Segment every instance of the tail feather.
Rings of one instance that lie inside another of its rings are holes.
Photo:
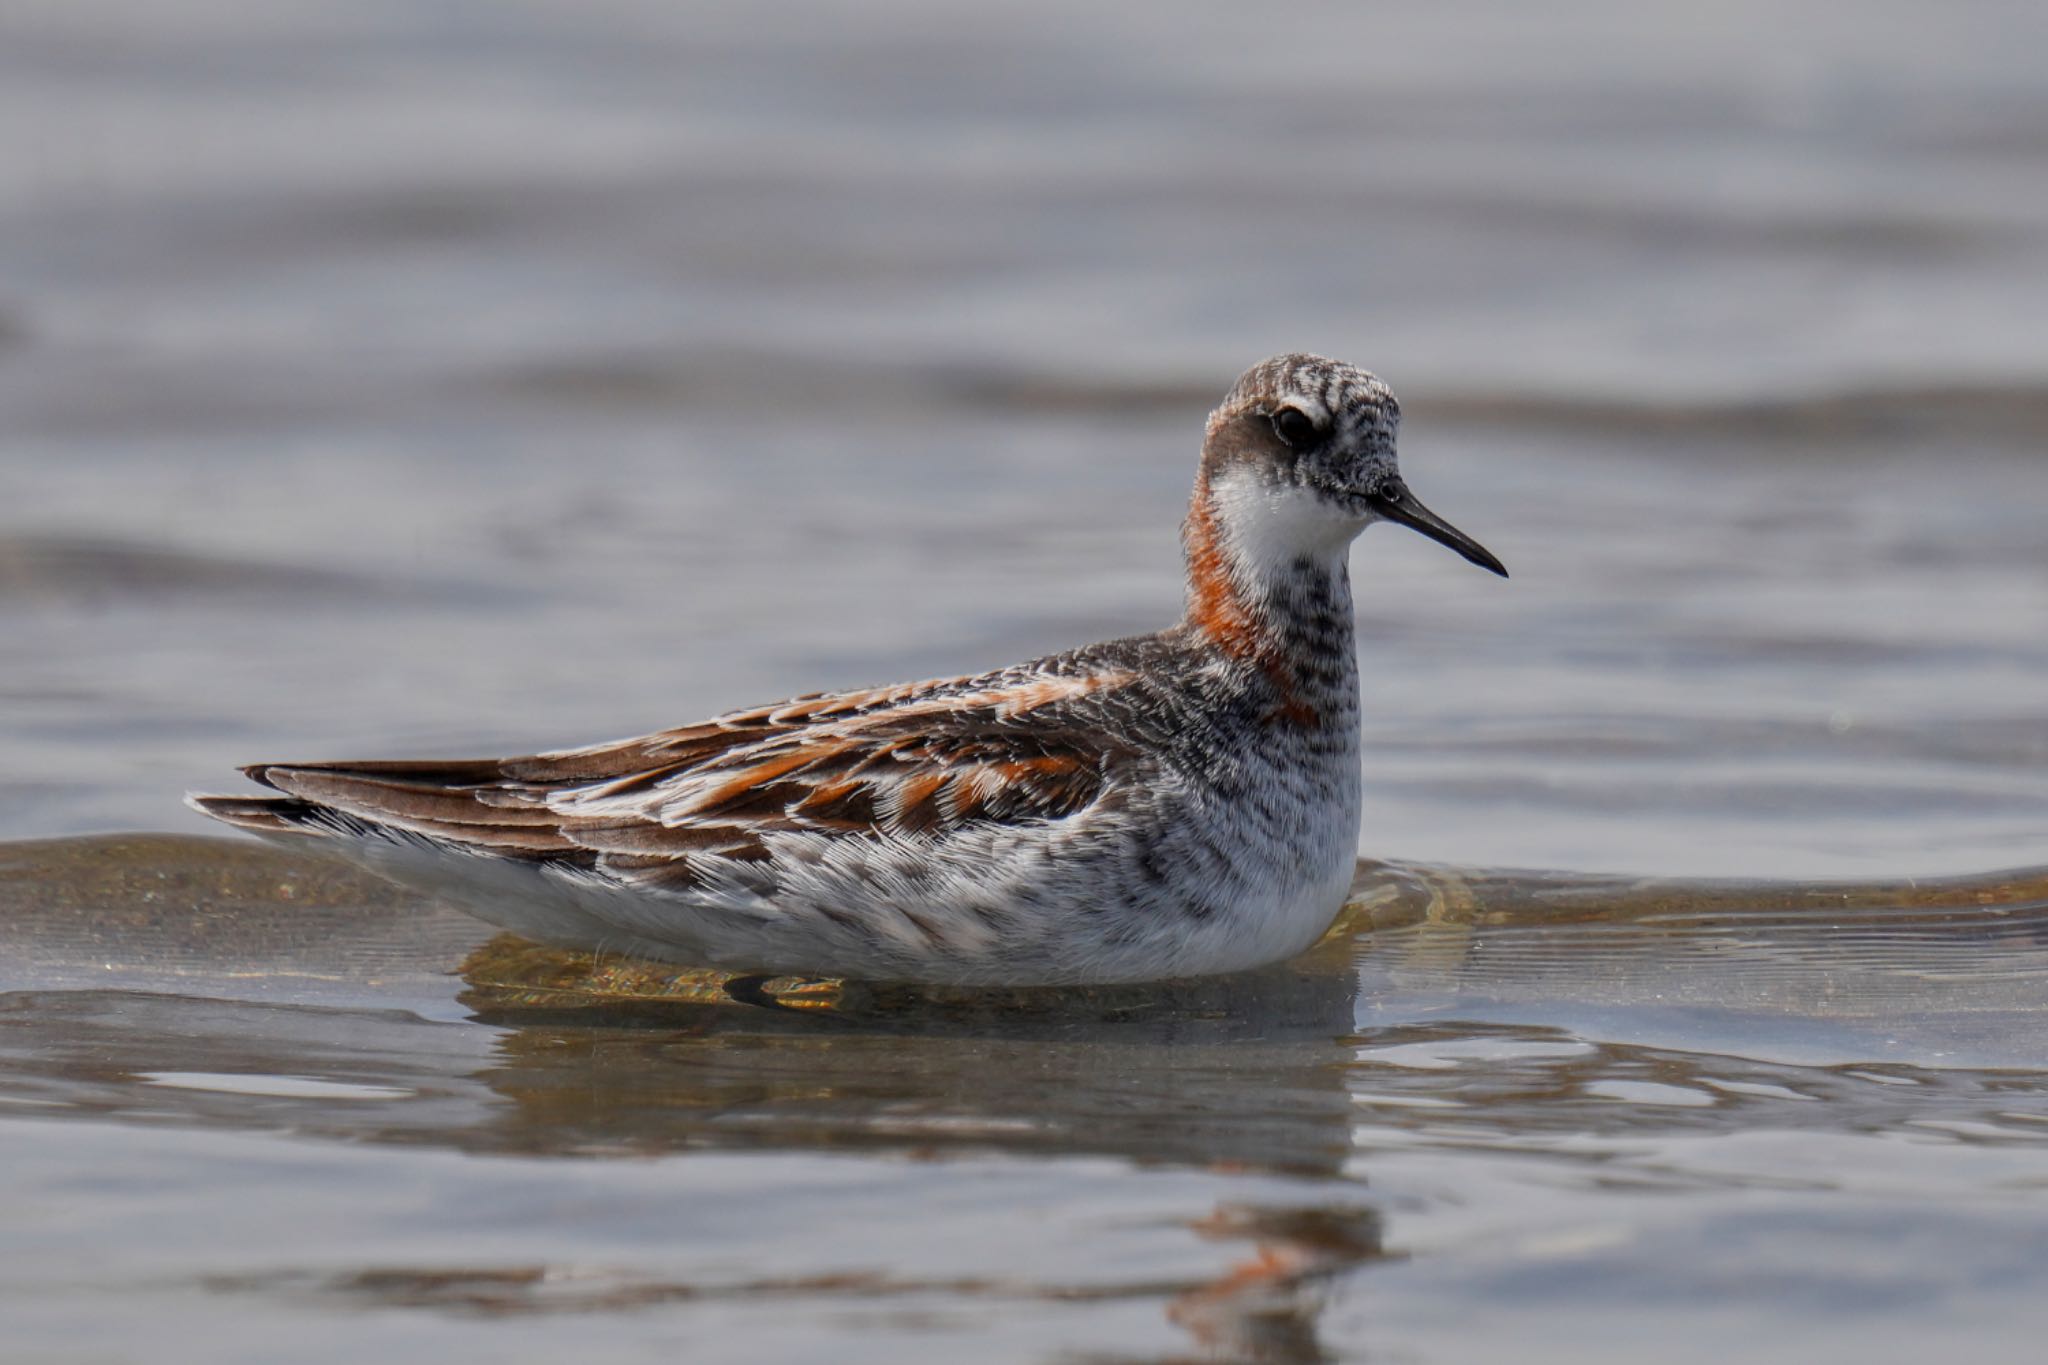
[[[560,818],[535,797],[496,780],[496,763],[397,762],[348,764],[259,764],[243,769],[249,777],[280,794],[248,797],[197,795],[187,799],[196,810],[237,827],[263,834],[367,837],[398,841],[429,840],[456,850],[529,860],[592,863],[596,855],[563,832]]]
[[[545,875],[559,869],[586,870],[598,855],[587,849],[571,848],[554,832],[516,823],[498,828],[422,818],[417,814],[377,811],[371,802],[388,799],[401,808],[429,795],[370,779],[351,785],[346,771],[323,771],[311,765],[262,765],[262,780],[280,794],[242,796],[190,793],[185,802],[198,812],[266,838],[292,841],[313,837],[334,852],[398,883],[447,900],[486,921],[535,940],[587,948],[612,948],[654,957],[672,951],[629,925],[586,908]],[[290,793],[286,784],[330,790],[349,805]],[[462,853],[494,856],[461,858]]]
[[[432,780],[385,775],[398,770],[371,765],[267,765],[262,781],[315,811],[386,834],[409,835],[439,840],[466,850],[520,858],[549,859],[568,855],[588,862],[591,855],[560,831],[560,818],[535,799],[523,805],[489,804],[482,799],[487,789],[472,785],[448,786]]]
[[[240,771],[251,780],[278,790],[286,789],[277,777],[283,774],[324,774],[341,777],[373,778],[425,787],[481,787],[495,783],[506,777],[506,760],[485,759],[481,760],[389,760],[299,763],[257,763],[243,766]]]
[[[329,822],[321,820],[322,811],[315,803],[291,797],[247,797],[191,793],[184,799],[190,808],[231,825],[262,834],[293,833],[320,836],[337,832]]]
[[[328,766],[272,765],[265,769],[264,783],[290,796],[341,809],[379,822],[458,827],[463,830],[475,829],[480,837],[489,830],[516,830],[526,826],[538,832],[557,826],[561,819],[535,796],[518,803],[502,801],[487,804],[483,798],[492,793],[515,799],[521,793],[386,777],[375,771]]]

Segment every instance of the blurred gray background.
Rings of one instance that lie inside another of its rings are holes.
[[[967,670],[1169,621],[1179,609],[1176,531],[1204,413],[1240,369],[1274,350],[1316,349],[1374,367],[1404,396],[1406,470],[1424,498],[1508,560],[1502,584],[1416,538],[1377,530],[1357,549],[1370,749],[1367,851],[1404,857],[1679,872],[1885,874],[2042,860],[2048,845],[2048,518],[2048,77],[2048,7],[2010,4],[1441,5],[208,4],[71,0],[0,11],[0,835],[200,826],[176,801],[244,760],[544,748],[654,727],[796,691]]]

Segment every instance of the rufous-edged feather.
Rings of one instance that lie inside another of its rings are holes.
[[[503,759],[256,764],[243,771],[285,795],[277,798],[195,797],[197,808],[258,832],[332,832],[337,816],[479,853],[564,862],[632,881],[689,883],[724,860],[757,861],[776,835],[801,834],[831,839],[936,838],[967,824],[1037,822],[1071,816],[1099,797],[1128,753],[1064,713],[1075,701],[1128,682],[1128,675],[1112,672],[1063,676],[965,678],[837,694],[816,694],[670,731],[574,750]]]

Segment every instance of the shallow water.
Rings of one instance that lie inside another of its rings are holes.
[[[20,1359],[645,1358],[649,1353],[1099,1359],[1827,1359],[2021,1355],[2048,1324],[2047,889],[2048,823],[2048,341],[2047,13],[1988,4],[1731,6],[1677,20],[1623,6],[986,11],[907,4],[685,12],[621,0],[565,17],[501,6],[154,6],[95,0],[0,19],[0,696],[0,1194],[0,1323]],[[1404,395],[1406,471],[1423,498],[1508,561],[1501,584],[1417,538],[1377,529],[1356,549],[1370,770],[1359,918],[1304,963],[1237,982],[1099,997],[954,999],[785,982],[771,998],[490,945],[487,930],[346,874],[212,838],[175,803],[248,759],[524,750],[636,731],[798,691],[974,669],[1170,620],[1178,600],[1174,532],[1205,407],[1250,360],[1303,346],[1372,364]]]
[[[0,1000],[0,1125],[10,1133],[7,1313],[18,1339],[88,1357],[133,1348],[134,1314],[236,1352],[353,1360],[372,1350],[637,1359],[649,1346],[743,1339],[770,1358],[823,1349],[861,1359],[974,1349],[1002,1357],[1317,1359],[1498,1349],[1538,1360],[1653,1350],[1661,1360],[1721,1359],[1735,1340],[1782,1359],[1893,1358],[1966,1332],[1985,1352],[2026,1352],[2048,1276],[2041,1207],[2048,1149],[2048,1052],[2037,1024],[2048,979],[2048,868],[1917,888],[1616,881],[1365,864],[1352,917],[1305,959],[1241,978],[1093,991],[962,993],[781,980],[738,991],[722,976],[534,949],[341,868],[229,841],[120,836],[11,845]]]

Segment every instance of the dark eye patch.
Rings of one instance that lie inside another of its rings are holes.
[[[1269,420],[1277,437],[1290,449],[1299,452],[1315,444],[1322,435],[1314,420],[1299,408],[1284,406],[1271,413]]]

